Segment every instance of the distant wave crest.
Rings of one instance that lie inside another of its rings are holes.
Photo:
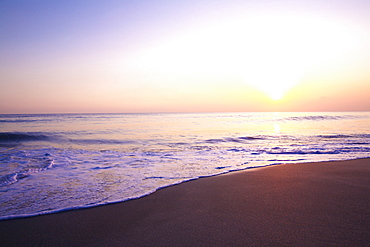
[[[283,118],[280,120],[291,121],[315,121],[334,120],[351,119],[355,119],[363,117],[368,117],[366,116],[345,115],[340,115],[336,116],[326,115],[315,115],[313,116],[295,116]]]
[[[4,132],[0,133],[0,142],[14,142],[33,141],[46,141],[50,139],[50,136],[44,134],[38,133],[29,133],[11,132]]]
[[[102,144],[131,144],[136,142],[128,140],[102,139],[75,139],[67,138],[62,135],[48,133],[34,132],[0,132],[0,143],[17,143],[37,141],[41,141],[56,142],[60,143],[67,142],[83,145],[89,144],[93,145]]]
[[[210,139],[203,141],[206,143],[210,143],[210,144],[214,143],[229,142],[242,143],[250,141],[261,140],[266,139],[266,137],[260,136],[244,136],[240,137],[227,137],[220,139]]]

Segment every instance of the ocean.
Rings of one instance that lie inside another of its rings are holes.
[[[107,204],[141,197],[152,193],[160,188],[203,177],[258,167],[281,164],[353,159],[370,157],[370,112],[315,112],[311,113],[182,113],[150,114],[59,114],[37,115],[0,115],[0,219],[24,217]]]

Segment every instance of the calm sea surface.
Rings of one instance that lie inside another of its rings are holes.
[[[159,188],[204,176],[208,176],[255,167],[285,163],[338,160],[370,157],[370,112],[321,113],[234,113],[182,114],[83,114],[39,115],[0,115],[0,219],[27,216],[55,212],[68,209],[89,207],[136,198],[152,193]]]

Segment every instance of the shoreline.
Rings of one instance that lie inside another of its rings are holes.
[[[337,245],[341,246],[356,245],[366,245],[370,240],[370,236],[367,232],[370,227],[370,210],[368,206],[370,202],[370,158],[353,160],[273,165],[231,172],[224,174],[196,179],[159,189],[155,192],[146,196],[122,202],[82,209],[64,211],[56,213],[20,218],[5,219],[0,221],[0,245],[5,246],[31,246],[35,245],[56,246],[100,246],[104,245],[119,246],[188,246],[192,245],[203,246],[222,246],[229,245],[238,246],[295,245],[314,246]]]
[[[93,205],[89,206],[72,207],[51,211],[46,211],[41,213],[18,215],[11,215],[0,217],[0,222],[3,221],[17,219],[30,218],[47,215],[52,214],[56,214],[71,211],[88,209],[96,207],[105,206],[113,204],[123,203],[132,200],[136,200],[150,195],[157,192],[159,190],[165,189],[165,188],[174,186],[192,181],[196,181],[196,180],[224,175],[233,174],[239,172],[244,172],[250,170],[266,168],[273,167],[271,166],[290,165],[300,164],[313,163],[331,162],[340,161],[349,161],[363,159],[370,159],[370,158],[359,158],[344,160],[319,161],[312,162],[312,161],[293,163],[273,163],[265,165],[252,167],[248,167],[237,170],[231,170],[224,173],[216,174],[201,176],[182,181],[178,183],[166,185],[158,188],[151,192],[149,192],[138,197],[134,197],[125,199],[121,201],[117,201],[100,204]]]

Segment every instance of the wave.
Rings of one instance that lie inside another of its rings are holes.
[[[288,117],[283,119],[283,120],[298,121],[307,120],[314,121],[331,120],[338,120],[343,119],[343,116],[334,116],[325,115],[321,116],[310,116],[292,117]]]
[[[288,135],[259,135],[257,136],[253,136],[231,137],[227,137],[215,139],[208,139],[202,142],[205,143],[212,144],[225,143],[240,143],[249,144],[255,141],[278,140],[296,140],[297,138],[296,136]],[[344,144],[360,144],[365,145],[370,143],[366,141],[361,141],[364,140],[370,139],[370,134],[354,134],[350,135],[336,134],[326,135],[316,135],[307,138],[312,138],[312,141],[321,141],[314,138],[326,140],[335,139],[346,139]],[[353,143],[348,143],[352,138]],[[362,139],[359,143],[358,139]]]
[[[232,142],[241,143],[245,143],[248,141],[262,140],[267,139],[267,137],[259,136],[254,137],[252,136],[245,136],[241,137],[227,137],[219,139],[210,139],[203,141],[206,143],[214,144],[224,142]]]
[[[345,138],[370,138],[370,134],[361,134],[345,135],[338,134],[334,135],[318,135],[315,137],[324,138],[330,139]]]
[[[318,121],[333,120],[352,119],[364,118],[368,118],[368,116],[352,115],[335,115],[337,116],[329,115],[314,115],[312,116],[297,116],[281,118],[280,120],[287,121]]]
[[[359,153],[357,152],[364,153],[368,153],[370,152],[370,148],[368,147],[339,147],[337,148],[327,149],[323,148],[318,150],[319,149],[296,149],[290,150],[278,148],[274,148],[271,150],[265,150],[264,153],[269,154],[289,154],[296,155],[321,154],[333,154],[354,153]]]
[[[134,144],[138,142],[129,140],[109,139],[76,139],[64,137],[62,136],[64,135],[46,133],[36,132],[0,132],[0,145],[7,144],[4,146],[11,144],[17,144],[25,142],[30,142],[43,141],[61,143],[73,143],[83,145],[116,144]]]
[[[267,151],[264,153],[269,154],[280,154],[299,155],[316,154],[339,154],[343,152],[340,150],[325,150],[321,151],[317,150],[289,150],[285,150],[283,151]]]
[[[138,142],[126,140],[107,139],[69,139],[69,141],[73,143],[85,145],[86,144],[96,145],[97,144],[134,144]]]
[[[27,167],[17,172],[5,175],[1,177],[0,178],[0,187],[13,184],[19,181],[20,180],[25,178],[32,174],[36,173],[52,168],[53,164],[54,164],[54,160],[49,157],[50,155],[45,153],[44,157],[39,158],[34,161],[38,164],[36,164],[32,166]]]
[[[40,122],[39,120],[23,119],[0,119],[0,123],[23,123],[36,122]]]
[[[350,136],[352,135],[317,135],[317,137],[322,138],[330,139],[345,138],[351,138],[355,137],[354,135]]]
[[[329,155],[333,154],[356,153],[370,153],[370,147],[358,146],[345,146],[326,148],[315,148],[309,149],[303,145],[301,149],[293,149],[277,147],[271,148],[248,149],[240,147],[227,149],[228,152],[241,153],[247,153],[251,155],[271,154],[274,155],[307,155],[318,154],[318,155],[322,154]]]
[[[29,132],[25,133],[17,132],[1,132],[0,135],[0,142],[15,142],[34,141],[47,141],[52,137],[38,132]]]
[[[48,114],[42,114],[20,115],[14,115],[10,114],[12,115],[0,115],[0,123],[35,123],[33,122],[42,123],[55,121],[54,117],[58,115]]]

